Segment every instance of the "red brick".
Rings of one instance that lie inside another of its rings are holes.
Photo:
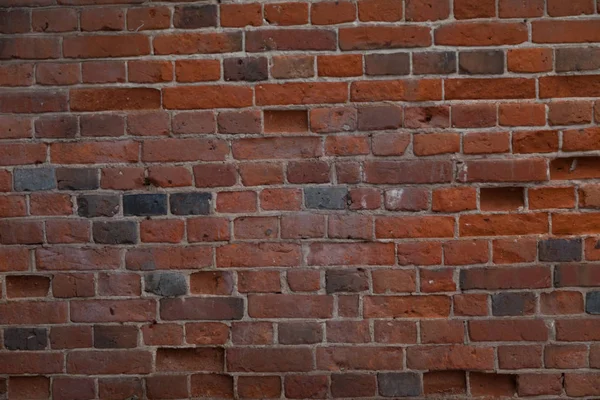
[[[309,348],[292,348],[288,349],[276,348],[256,348],[232,347],[227,350],[227,365],[228,371],[261,372],[304,372],[312,370],[312,361],[313,357]]]
[[[521,49],[509,49],[507,53],[507,66],[509,71],[514,72],[528,73],[547,72],[552,70],[552,66],[553,54],[552,49],[542,48],[523,48]]]
[[[356,7],[354,3],[349,1],[326,1],[312,4],[311,9],[311,23],[314,25],[323,25],[336,24],[355,21],[356,15]]]
[[[549,0],[547,5],[548,13],[551,17],[577,15],[590,14],[594,14],[594,2],[587,0],[577,0],[572,2],[566,3],[555,0]]]
[[[238,393],[241,397],[248,398],[279,398],[281,391],[281,378],[277,376],[251,376],[243,375],[238,377]]]
[[[96,61],[94,62],[86,62],[82,63],[82,79],[84,83],[111,83],[126,82],[126,66],[125,62],[117,61]]]
[[[403,242],[398,244],[397,247],[398,263],[401,265],[432,265],[441,264],[442,258],[442,247],[440,242]]]
[[[221,20],[221,25],[224,27],[233,27],[256,26],[262,25],[262,9],[260,4],[220,4]]]
[[[501,153],[508,152],[510,148],[510,134],[507,132],[493,132],[487,133],[468,133],[463,136],[463,152],[466,154],[482,154]]]
[[[179,82],[190,82],[213,81],[219,80],[221,74],[220,67],[220,63],[216,60],[177,60],[175,63],[175,70],[176,80]]]
[[[466,270],[461,270],[460,281],[460,285],[462,290],[481,289],[491,290],[504,289],[519,289],[546,288],[551,286],[551,274],[549,268],[541,266],[539,267],[518,267],[510,266],[508,267],[496,267],[492,269],[478,268],[473,268]]]
[[[541,17],[544,13],[544,0],[531,0],[527,2],[522,2],[518,0],[499,0],[498,9],[500,18],[526,18]]]
[[[465,374],[461,371],[440,371],[438,372],[428,372],[423,375],[423,379],[424,393],[428,395],[437,396],[443,395],[464,394],[466,391],[466,379]]]
[[[389,293],[412,292],[416,291],[416,275],[414,270],[392,269],[378,269],[371,272],[372,277],[373,293]]]
[[[476,209],[476,195],[477,197],[476,189],[468,187],[451,187],[447,188],[442,188],[433,190],[432,197],[432,210],[439,212],[456,212]]]
[[[403,8],[401,3],[400,5],[397,1],[391,0],[360,0],[358,3],[358,12],[360,21],[381,21],[392,22],[401,20],[403,15]]]
[[[264,295],[250,295],[248,298],[248,314],[254,318],[329,318],[332,316],[333,304],[333,297],[325,295],[304,295],[266,294]]]
[[[544,104],[524,103],[504,103],[499,106],[499,124],[502,126],[541,126],[545,125],[546,119],[546,108]]]
[[[489,79],[475,78],[460,78],[458,79],[449,79],[444,82],[445,93],[446,99],[455,100],[484,99],[527,99],[535,97],[535,84],[534,80],[525,78],[493,78]]]
[[[464,327],[463,322],[454,320],[450,321],[426,320],[420,322],[421,343],[433,344],[452,343],[463,343],[464,337]]]
[[[221,372],[224,368],[224,352],[223,348],[216,348],[200,347],[198,348],[158,348],[156,354],[156,368],[157,372],[184,372],[188,371],[199,372],[203,371],[210,372]]]
[[[84,351],[70,352],[67,357],[67,372],[71,374],[108,374],[112,375],[121,374],[148,374],[150,371],[150,365],[152,357],[150,352],[139,350],[111,350],[109,351]]]
[[[575,193],[573,187],[541,187],[539,188],[530,188],[528,191],[529,201],[528,201],[530,209],[542,209],[565,208],[575,208]]]
[[[116,8],[102,7],[103,8],[83,9],[80,14],[80,27],[82,31],[117,31],[125,29],[125,13],[123,9]]]
[[[457,22],[444,25],[436,29],[434,33],[435,41],[436,45],[463,46],[483,46],[506,45],[513,45],[522,43],[527,41],[527,26],[523,23],[483,22]]]
[[[327,375],[289,375],[285,377],[284,384],[285,396],[291,399],[320,398],[327,398],[329,382]]]
[[[228,85],[217,85],[213,86],[187,86],[171,87],[163,89],[163,107],[167,109],[196,109],[219,108],[235,108],[244,107],[252,105],[252,89],[247,87]]]
[[[279,271],[238,271],[238,290],[242,293],[277,293],[281,292],[281,288],[280,275]]]
[[[482,321],[469,321],[469,333],[471,340],[476,341],[546,341],[548,337],[548,329],[542,320],[490,320]]]
[[[406,26],[395,26],[391,27],[385,26],[368,26],[360,27],[340,28],[339,33],[339,45],[342,50],[363,50],[389,48],[400,48],[427,47],[431,45],[430,28],[422,26]]]
[[[183,327],[175,324],[166,324],[153,324],[142,326],[142,332],[144,343],[151,346],[156,345],[180,345],[183,341]],[[194,331],[193,328],[185,332],[190,336],[186,336],[191,344],[195,342]]]
[[[583,368],[587,367],[588,359],[588,348],[584,345],[579,345],[575,344],[571,345],[554,344],[545,346],[544,353],[544,363],[547,368],[558,368],[562,369]]]
[[[450,12],[449,0],[428,0],[424,1],[414,0],[407,0],[406,5],[406,21],[433,21],[447,19]]]
[[[335,346],[337,347],[321,347],[317,349],[317,368],[321,370],[335,371],[350,370],[401,370],[403,367],[402,348],[398,347],[381,347],[365,346],[361,347],[357,346],[349,347]]]
[[[65,37],[63,43],[63,55],[67,58],[93,58],[116,57],[123,57],[145,55],[150,54],[150,45],[148,36],[138,34],[118,35],[98,35],[90,36],[86,35]]]
[[[223,344],[228,341],[230,328],[224,324],[216,322],[206,322],[202,323],[192,323],[186,324],[186,339],[187,343],[204,345],[211,344]],[[180,328],[178,331],[178,341],[181,335]],[[174,327],[181,328],[177,325],[169,325]]]
[[[264,18],[269,24],[282,26],[301,25],[308,23],[309,14],[308,11],[308,4],[297,2],[288,2],[290,3],[265,4],[264,9]]]
[[[5,278],[6,286],[6,293],[8,298],[22,298],[47,297],[50,285],[50,281],[49,277],[32,275],[21,275],[19,276],[8,276]]]
[[[169,7],[141,7],[139,8],[129,8],[127,11],[127,24],[128,30],[133,31],[151,30],[160,29],[167,29],[170,25],[170,17],[171,15]]]
[[[450,217],[434,216],[420,216],[412,217],[408,216],[406,217],[377,217],[375,220],[375,234],[377,238],[425,238],[448,237],[454,236],[454,218]]]
[[[470,373],[470,385],[471,393],[476,396],[503,397],[503,396],[512,397],[515,395],[516,389],[516,376],[509,374],[483,373]]]
[[[488,296],[484,294],[462,294],[458,295],[453,295],[453,301],[454,311],[455,315],[466,316],[484,316],[488,314]]]
[[[486,370],[493,369],[494,361],[494,352],[493,348],[468,346],[464,345],[441,345],[439,346],[412,346],[407,349],[407,367],[411,369],[450,370]]]
[[[228,152],[228,148],[224,140],[216,139],[207,139],[201,138],[197,139],[193,138],[187,139],[171,138],[157,140],[145,141],[142,146],[142,161],[149,162],[195,161],[222,161]]]
[[[430,133],[428,134],[419,134],[413,136],[413,151],[416,156],[426,156],[442,154],[455,153],[460,151],[460,134],[444,133]]]
[[[32,85],[34,73],[33,72],[33,65],[29,64],[8,64],[10,65],[0,66],[0,86],[28,86]],[[48,65],[46,64],[41,64],[41,66]],[[42,67],[42,73],[45,68]]]
[[[279,50],[283,51],[290,50],[306,51],[313,50],[336,50],[336,36],[334,31],[323,29],[270,29],[268,30],[259,30],[246,32],[246,51],[251,52],[260,52],[269,50]]]
[[[244,344],[248,345],[252,344],[257,345],[273,344],[273,338],[274,334],[273,329],[273,324],[269,322],[235,322],[232,326],[232,342],[235,344]]]
[[[47,399],[50,394],[50,380],[48,377],[40,376],[25,376],[21,377],[13,376],[9,380],[9,389],[8,394],[11,399],[23,400],[27,399],[32,400],[36,400]]]
[[[502,346],[498,348],[498,359],[500,368],[505,369],[513,369],[542,368],[542,345],[512,345],[510,346]]]
[[[450,301],[448,297],[443,296],[369,296],[364,298],[364,316],[371,318],[413,318],[418,317],[433,318],[448,317],[450,310]]]
[[[456,19],[464,19],[485,18],[494,17],[496,14],[495,0],[454,0],[454,14]]]
[[[209,398],[233,398],[233,377],[229,375],[219,374],[199,374],[195,375],[192,375],[191,382],[191,390],[192,396],[196,397],[197,396]]]

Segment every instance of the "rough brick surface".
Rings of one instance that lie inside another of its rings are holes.
[[[598,398],[600,389],[600,201],[600,3],[595,0],[0,0],[0,399],[75,400],[383,398]]]

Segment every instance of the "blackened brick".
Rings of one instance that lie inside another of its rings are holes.
[[[211,4],[210,5],[192,6],[176,6],[173,18],[173,23],[176,28],[187,29],[194,29],[206,27],[212,27],[217,26],[217,5]]]
[[[124,215],[128,216],[133,215],[142,216],[163,215],[167,214],[167,194],[134,194],[132,195],[123,195],[123,201]]]
[[[377,377],[380,395],[387,397],[402,397],[419,396],[421,393],[421,379],[419,373],[406,372],[408,373],[378,373]]]
[[[593,292],[588,292],[586,295],[586,312],[590,314],[600,314],[600,291],[595,291]]]
[[[560,262],[581,261],[582,249],[582,243],[581,239],[548,239],[539,242],[539,257],[540,261],[553,262]]]
[[[56,176],[58,187],[58,189],[65,190],[93,190],[99,188],[99,179],[98,170],[93,168],[58,168],[56,171]]]
[[[309,187],[304,189],[305,203],[307,208],[312,209],[345,209],[347,205],[348,189],[345,187]]]
[[[423,53],[413,53],[413,73],[418,75],[423,74],[450,74],[456,72],[456,53],[452,52],[425,52]]]
[[[18,168],[13,171],[14,183],[14,191],[38,191],[55,189],[56,187],[55,168],[45,168],[30,168],[24,169]]]
[[[410,55],[407,53],[394,53],[390,54],[369,54],[365,56],[366,75],[408,75],[410,72]]]
[[[133,244],[137,243],[138,237],[138,233],[137,224],[133,221],[118,221],[98,222],[99,221],[93,223],[93,238],[96,243],[107,244]]]
[[[82,195],[77,197],[78,213],[79,216],[90,218],[95,217],[110,217],[116,215],[119,210],[119,200],[118,196],[112,195]]]
[[[361,269],[348,270],[344,269],[345,270],[328,270],[326,273],[326,289],[327,293],[348,292],[359,292],[368,290],[369,286],[367,272]]]
[[[536,300],[535,294],[531,293],[514,293],[511,292],[507,293],[499,293],[492,296],[492,312],[494,316],[517,316],[533,314],[535,312]]]
[[[224,76],[225,80],[230,81],[260,81],[268,79],[268,62],[266,57],[247,57],[245,58],[231,58],[223,60]]]
[[[99,348],[133,348],[137,347],[137,335],[138,331],[137,327],[133,326],[97,325],[99,326],[94,326],[94,347]]]
[[[368,106],[359,108],[358,113],[358,130],[378,130],[395,129],[402,126],[402,110],[400,107],[392,105],[383,105],[379,106]]]
[[[459,72],[462,74],[502,74],[504,71],[504,52],[499,50],[492,50],[490,51],[467,51],[459,53]]]
[[[170,195],[171,213],[178,215],[206,215],[211,213],[211,205],[212,195],[209,193],[198,192],[196,193],[176,193]]]
[[[47,332],[45,328],[6,328],[4,331],[4,347],[10,350],[44,350],[47,346]]]
[[[162,273],[156,272],[158,273],[151,273],[145,277],[145,291],[161,296],[168,297],[172,297],[184,295],[187,293],[187,282],[185,276],[179,273],[166,272]]]
[[[283,323],[280,323],[278,327],[279,341],[280,344],[286,344],[290,345],[301,344],[314,344],[322,341],[323,335],[323,330],[321,324],[314,322],[287,322]]]

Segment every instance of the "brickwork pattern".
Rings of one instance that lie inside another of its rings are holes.
[[[600,396],[600,109],[600,2],[595,0],[370,0],[298,1],[0,0],[0,399],[102,400],[220,398],[476,398],[527,397],[550,399]]]

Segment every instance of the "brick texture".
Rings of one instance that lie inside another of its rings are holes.
[[[450,398],[600,398],[600,1],[583,0],[0,0],[0,399],[110,400],[195,399]]]

